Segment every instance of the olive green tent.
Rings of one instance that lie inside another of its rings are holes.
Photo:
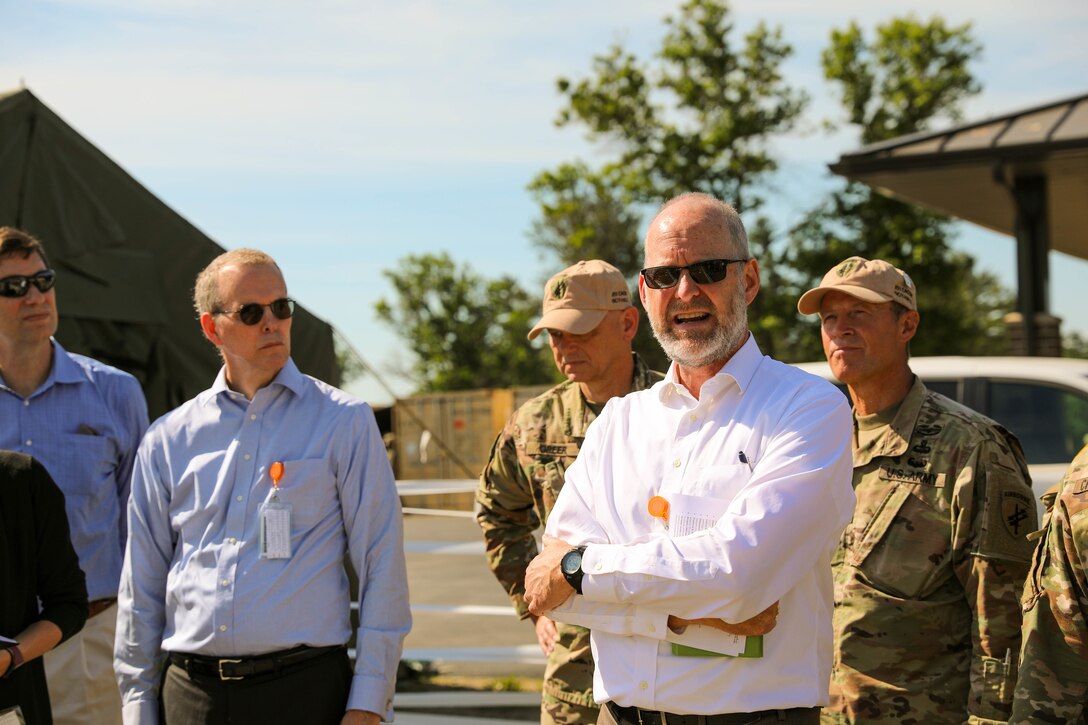
[[[143,385],[152,419],[209,387],[221,365],[214,348],[202,335],[190,300],[196,273],[225,250],[161,201],[48,108],[27,89],[0,95],[0,224],[21,228],[41,239],[57,273],[57,293],[60,322],[57,338],[68,350],[89,355],[134,374]],[[293,357],[300,370],[335,385],[340,383],[331,326],[297,305],[292,331]]]

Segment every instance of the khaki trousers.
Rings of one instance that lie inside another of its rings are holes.
[[[83,629],[61,645],[45,654],[44,661],[54,725],[121,725],[121,698],[113,667],[113,653],[117,614],[117,604],[115,603],[87,621]]]

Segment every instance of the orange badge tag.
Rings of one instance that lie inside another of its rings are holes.
[[[282,462],[277,461],[272,463],[269,469],[269,474],[272,479],[274,487],[278,489],[279,483],[283,476],[284,472],[284,466]]]
[[[649,500],[647,510],[652,517],[659,518],[667,524],[669,513],[669,502],[663,497],[655,495]]]

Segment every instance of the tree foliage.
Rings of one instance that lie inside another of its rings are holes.
[[[760,199],[750,192],[752,184],[778,167],[766,147],[771,136],[791,130],[808,102],[806,95],[785,83],[780,64],[793,52],[778,29],[770,29],[762,22],[744,36],[738,48],[732,41],[733,28],[728,3],[723,0],[688,0],[681,5],[677,16],[665,18],[666,31],[655,64],[645,63],[618,45],[594,58],[590,77],[575,81],[560,77],[556,86],[567,102],[555,122],[561,126],[577,123],[586,128],[590,138],[618,151],[618,156],[605,166],[600,174],[642,202],[659,203],[682,192],[701,191],[728,200],[740,209],[756,208]]]
[[[641,269],[642,253],[639,232],[640,217],[629,196],[603,176],[580,162],[560,165],[556,170],[541,172],[527,187],[541,208],[541,217],[534,221],[530,236],[535,246],[555,256],[559,263],[557,270],[587,259],[605,259],[618,268],[628,277],[633,277]]]
[[[447,253],[408,256],[400,260],[397,269],[382,271],[397,293],[392,302],[383,298],[376,303],[376,312],[380,320],[390,325],[409,346],[416,357],[410,373],[420,392],[541,384],[556,379],[556,372],[547,352],[528,344],[526,336],[539,312],[539,300],[525,291],[510,276],[488,281],[466,265],[457,266]]]
[[[829,268],[851,255],[883,259],[907,271],[918,286],[922,326],[912,345],[913,354],[992,354],[1004,351],[1002,313],[1011,306],[1011,296],[992,275],[975,271],[973,258],[951,248],[949,219],[885,197],[858,183],[844,183],[792,230],[785,261],[795,272],[793,283],[780,288],[794,300],[805,289],[815,285]],[[949,27],[938,17],[927,22],[898,18],[877,27],[874,40],[868,40],[856,24],[832,33],[831,44],[821,56],[825,75],[837,88],[849,121],[862,141],[870,143],[929,129],[937,119],[959,119],[962,101],[980,90],[967,65],[980,53],[968,26]],[[810,318],[801,325],[783,330],[777,345],[789,360],[818,359],[820,351],[816,320]]]

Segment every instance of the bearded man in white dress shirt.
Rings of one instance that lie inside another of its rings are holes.
[[[612,400],[589,429],[578,460],[572,465],[546,529],[545,547],[526,573],[526,600],[532,612],[591,628],[596,669],[593,695],[602,706],[600,723],[728,725],[732,723],[818,723],[820,706],[827,704],[832,653],[830,557],[855,505],[851,486],[850,415],[845,397],[826,382],[762,355],[747,327],[747,308],[759,290],[759,273],[738,214],[727,204],[704,194],[685,194],[666,203],[650,225],[638,289],[656,337],[673,362],[665,380],[650,389]],[[746,647],[743,656],[727,656],[708,632],[773,614],[778,605],[777,623],[758,647]],[[681,529],[683,514],[711,517],[688,534]],[[675,642],[685,635],[700,653]]]

